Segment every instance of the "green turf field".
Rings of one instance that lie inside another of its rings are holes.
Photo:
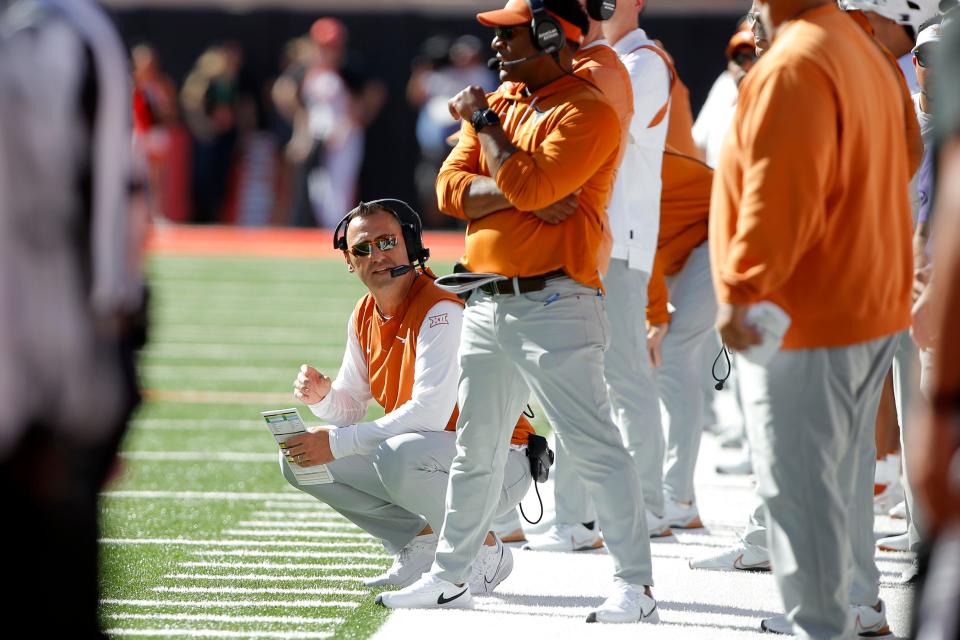
[[[290,392],[299,367],[304,361],[333,376],[343,354],[348,316],[365,288],[338,260],[208,258],[163,256],[152,258],[148,267],[153,296],[150,341],[141,358],[142,387],[155,395],[140,408],[123,445],[121,475],[109,486],[103,502],[102,561],[103,625],[113,637],[367,638],[380,626],[388,612],[373,604],[373,594],[360,583],[360,578],[380,573],[391,562],[378,542],[317,501],[291,488],[281,477],[275,444],[258,412],[299,405]],[[432,264],[436,273],[449,273],[451,264]],[[304,406],[300,412],[309,425],[318,423]],[[382,410],[373,404],[368,416],[382,416]]]
[[[153,295],[151,340],[141,359],[143,388],[166,393],[142,406],[123,445],[122,474],[111,484],[103,502],[102,625],[117,637],[367,638],[387,616],[358,579],[378,573],[390,562],[379,544],[337,514],[288,486],[279,472],[274,441],[259,419],[259,411],[297,405],[289,391],[300,364],[306,362],[335,375],[343,352],[347,318],[364,287],[339,261],[176,257],[153,257],[149,270]],[[275,395],[272,402],[244,396],[253,393]],[[306,407],[300,412],[309,423],[315,423]]]

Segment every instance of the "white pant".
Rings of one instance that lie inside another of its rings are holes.
[[[329,484],[303,486],[298,483],[282,453],[280,458],[283,475],[291,485],[327,504],[365,531],[382,540],[387,550],[394,554],[409,543],[428,523],[436,533],[442,529],[449,470],[457,448],[455,432],[442,431],[403,434],[383,441],[373,456],[354,455],[332,461],[328,467],[335,481]],[[512,449],[507,457],[496,508],[498,515],[513,510],[528,490],[532,480],[524,451]]]
[[[565,277],[549,280],[544,290],[529,294],[492,296],[476,290],[465,308],[460,350],[461,374],[459,389],[460,414],[457,427],[457,454],[451,470],[446,513],[433,572],[452,583],[463,583],[494,516],[512,429],[532,390],[590,493],[604,530],[606,544],[614,562],[616,577],[630,584],[652,585],[650,549],[638,472],[610,416],[610,407],[603,379],[603,353],[610,335],[603,299],[599,292]]]
[[[883,381],[893,356],[895,337],[890,337],[841,348],[780,351],[764,368],[742,359],[738,361],[759,494],[764,502],[768,527],[767,538],[775,577],[788,615],[800,637],[824,639],[847,638],[852,629],[847,605],[875,605],[879,597],[879,574],[874,557],[873,516],[873,481],[875,465],[874,425]]]
[[[666,493],[674,500],[689,502],[696,500],[693,480],[703,429],[703,395],[699,392],[703,379],[710,377],[710,371],[703,366],[704,352],[716,317],[717,307],[711,279],[708,243],[704,242],[691,252],[682,270],[668,279],[671,302],[675,309],[672,315],[668,332],[662,346],[663,362],[657,372],[657,380],[663,411],[663,422],[667,435],[663,486]]]
[[[607,311],[611,327],[610,346],[604,354],[604,375],[608,390],[613,420],[620,431],[627,449],[637,465],[646,508],[659,516],[663,515],[664,502],[662,476],[664,452],[664,443],[657,387],[647,351],[646,325],[642,311],[646,309],[649,275],[641,271],[630,269],[625,260],[612,259],[604,281]],[[585,523],[597,520],[596,511],[569,455],[558,439],[554,476],[556,518],[559,523]]]

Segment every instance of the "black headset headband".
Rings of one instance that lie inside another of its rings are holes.
[[[563,47],[566,41],[565,32],[557,20],[547,10],[543,0],[527,0],[532,16],[531,24],[532,40],[535,47],[542,51],[549,53],[555,53]],[[593,20],[602,21],[610,19],[614,14],[617,4],[616,0],[586,0],[586,11]]]
[[[400,225],[407,251],[408,260],[410,264],[419,264],[422,269],[430,256],[430,251],[422,245],[422,224],[419,214],[408,204],[402,200],[386,198],[367,202],[360,205],[389,212],[396,218]],[[348,251],[347,238],[347,229],[357,210],[355,208],[341,219],[334,231],[333,244],[335,250]]]

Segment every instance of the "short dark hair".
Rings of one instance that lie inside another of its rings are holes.
[[[579,0],[544,0],[544,7],[549,11],[564,19],[580,28],[582,34],[586,35],[589,30],[589,21],[586,13],[581,5]]]

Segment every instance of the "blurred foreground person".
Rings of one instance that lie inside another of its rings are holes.
[[[133,366],[134,319],[143,299],[133,224],[128,217],[130,129],[130,91],[125,51],[113,28],[96,4],[85,0],[22,0],[0,3],[0,201],[0,406],[0,488],[5,516],[0,542],[7,551],[3,573],[17,582],[6,598],[5,609],[43,628],[42,636],[102,638],[98,621],[97,497],[109,470],[128,417],[138,399]]]
[[[912,252],[907,183],[915,167],[903,130],[906,117],[899,72],[861,28],[829,0],[765,0],[756,3],[773,45],[742,82],[735,125],[723,146],[713,193],[710,223],[711,258],[719,306],[717,326],[727,346],[742,352],[765,341],[760,330],[773,302],[792,319],[779,348],[763,360],[748,353],[738,361],[759,492],[765,503],[772,566],[791,626],[800,638],[830,639],[889,634],[874,555],[872,491],[875,449],[873,430],[882,382],[892,360],[896,334],[909,326]],[[873,267],[880,260],[889,267],[881,272]]]

